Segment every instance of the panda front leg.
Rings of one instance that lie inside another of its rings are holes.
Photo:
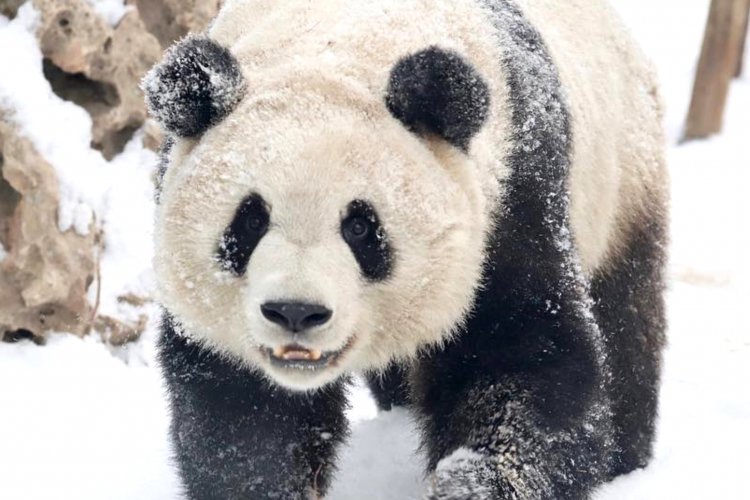
[[[191,500],[224,500],[299,499],[318,498],[324,494],[330,482],[337,447],[347,436],[347,422],[343,412],[346,402],[344,382],[339,382],[313,393],[305,394],[293,393],[273,386],[256,374],[209,351],[177,334],[172,321],[165,316],[159,348],[160,359],[171,402],[171,435],[175,456],[187,497]]]
[[[599,484],[607,478],[612,436],[611,416],[602,385],[597,354],[590,341],[593,334],[584,318],[567,320],[563,317],[535,316],[528,311],[496,329],[469,332],[444,350],[421,362],[413,378],[413,393],[415,408],[421,421],[431,472],[429,500],[510,499],[584,499]]]

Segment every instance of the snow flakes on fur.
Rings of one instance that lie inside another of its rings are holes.
[[[187,138],[199,136],[229,114],[243,97],[246,89],[246,84],[237,60],[228,50],[205,36],[193,35],[187,37],[170,48],[162,62],[151,70],[144,79],[142,85],[150,113],[164,128],[180,137]]]

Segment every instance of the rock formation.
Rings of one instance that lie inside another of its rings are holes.
[[[92,320],[92,309],[86,298],[87,288],[94,278],[95,270],[93,230],[88,236],[82,236],[71,230],[61,234],[57,224],[59,200],[58,183],[54,170],[34,149],[30,141],[18,135],[12,126],[0,116],[0,246],[0,334],[4,339],[24,337],[39,339],[48,331],[62,331],[82,335],[89,330]]]
[[[56,94],[85,108],[93,118],[92,146],[101,151],[108,160],[121,151],[133,135],[143,124],[147,116],[142,94],[138,87],[142,75],[161,57],[161,48],[155,37],[148,32],[135,9],[130,9],[114,28],[100,17],[86,0],[33,0],[34,7],[41,13],[41,21],[37,33],[44,58],[44,72]]]
[[[47,332],[56,331],[83,335],[93,328],[109,342],[116,345],[136,339],[145,328],[147,316],[141,316],[134,322],[97,314],[87,297],[88,286],[96,279],[97,234],[93,229],[85,237],[72,230],[61,233],[58,226],[59,188],[55,170],[9,120],[4,120],[0,109],[0,339],[7,340],[29,338],[42,343]],[[144,146],[156,151],[163,135],[159,127],[149,120],[139,86],[142,76],[159,60],[164,49],[189,32],[203,30],[218,11],[220,0],[122,0],[128,7],[120,19],[103,19],[88,0],[0,0],[0,14],[12,19],[25,1],[31,2],[40,16],[36,33],[43,56],[44,75],[57,95],[84,108],[92,118],[92,145],[109,160],[120,152],[136,131],[144,127]]]
[[[159,41],[164,48],[168,47],[173,42],[183,37],[188,33],[203,30],[217,13],[221,2],[220,0],[129,0],[136,4],[142,20],[148,29]]]
[[[14,18],[19,7],[23,4],[25,0],[0,0],[0,14],[10,18]]]

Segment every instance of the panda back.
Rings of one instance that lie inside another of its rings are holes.
[[[661,124],[662,110],[655,70],[636,44],[612,7],[605,0],[573,0],[562,2],[551,0],[520,0],[525,16],[541,32],[556,68],[570,109],[572,144],[569,179],[571,226],[584,270],[591,272],[609,263],[626,244],[632,227],[639,225],[647,217],[665,217],[667,192],[667,175],[664,154],[664,138]]]

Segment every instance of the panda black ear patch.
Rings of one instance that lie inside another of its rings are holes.
[[[488,86],[476,70],[456,53],[433,46],[404,58],[398,62],[392,70],[386,96],[386,105],[390,112],[410,130],[419,134],[431,133],[440,136],[455,146],[467,151],[472,137],[480,130],[487,118],[490,104],[490,94]]]
[[[142,86],[150,113],[166,130],[183,138],[197,137],[228,115],[245,94],[246,86],[238,61],[228,50],[205,36],[189,36],[171,47],[168,51],[163,61],[152,69],[143,80]]]

